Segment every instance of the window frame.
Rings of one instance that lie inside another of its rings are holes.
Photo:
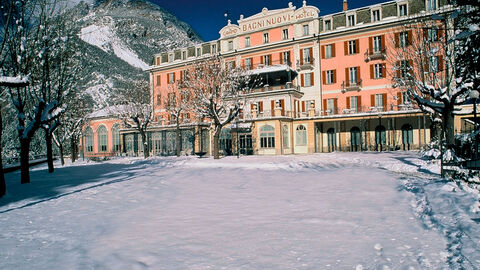
[[[251,41],[250,36],[246,36],[248,37],[245,37],[245,47],[247,48],[251,46]]]
[[[357,40],[349,40],[348,43],[348,54],[351,55],[359,53],[356,51],[357,43],[356,45]]]
[[[260,140],[260,148],[269,149],[275,148],[275,129],[273,126],[269,125],[265,125],[261,127],[260,128],[259,134]]]
[[[327,70],[325,74],[326,74],[326,78],[325,83],[328,85],[334,84],[334,70]]]
[[[307,130],[304,124],[298,124],[295,130],[295,144],[298,146],[306,146],[307,144]]]
[[[262,36],[263,36],[263,44],[265,44],[269,43],[269,34],[268,32],[264,32]]]
[[[385,64],[379,63],[375,64],[374,65],[374,79],[383,79],[383,70],[384,66],[383,65]]]
[[[354,13],[350,13],[346,14],[346,26],[348,27],[352,27],[356,25],[357,24],[356,21],[356,14]],[[352,18],[352,21],[350,21],[350,18]]]
[[[381,8],[376,8],[371,10],[371,22],[378,22],[382,20],[382,15]],[[378,19],[376,19],[375,14],[377,11],[378,13]]]
[[[304,24],[303,26],[302,24],[303,36],[307,36],[310,35],[309,30],[309,24]]]
[[[282,28],[282,39],[284,40],[288,40],[289,38],[289,32],[288,28],[284,28],[283,30]]]
[[[324,31],[332,31],[333,29],[332,18],[328,18],[323,21]],[[326,27],[329,26],[328,28]]]

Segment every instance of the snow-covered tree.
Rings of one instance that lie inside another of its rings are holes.
[[[187,89],[192,95],[193,110],[196,116],[201,118],[205,117],[211,120],[214,127],[213,146],[214,159],[219,159],[219,139],[222,128],[236,118],[245,103],[245,94],[249,92],[256,82],[249,72],[239,67],[234,67],[234,65],[227,65],[221,56],[212,56],[198,61],[186,70],[183,81],[179,86],[180,89]]]
[[[454,149],[454,115],[456,111],[455,106],[464,103],[469,91],[465,84],[457,84],[456,77],[455,43],[449,42],[453,24],[449,14],[441,15],[439,15],[407,25],[401,31],[394,34],[394,47],[391,51],[390,61],[393,67],[393,76],[394,86],[405,90],[414,103],[434,117],[434,121],[440,121],[448,149]]]
[[[190,89],[184,88],[178,88],[174,85],[170,87],[168,92],[164,98],[164,106],[167,113],[168,113],[167,120],[170,119],[170,124],[173,120],[175,122],[176,132],[176,155],[180,157],[181,151],[181,134],[180,125],[191,121],[190,117],[192,108],[192,94]],[[183,82],[179,81],[178,83],[180,84]]]
[[[146,159],[149,155],[147,137],[147,129],[152,121],[153,113],[153,107],[151,101],[151,96],[149,83],[146,79],[141,81],[134,81],[123,87],[118,87],[115,93],[114,98],[115,106],[111,106],[111,113],[119,116],[123,121],[124,127],[134,129],[139,132],[142,139],[144,156]]]

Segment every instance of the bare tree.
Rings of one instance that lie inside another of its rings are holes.
[[[212,121],[214,127],[213,142],[213,149],[214,159],[219,159],[219,139],[222,128],[233,120],[239,113],[245,102],[244,94],[249,92],[256,82],[249,72],[239,67],[235,67],[227,65],[221,56],[213,56],[213,57],[202,59],[193,64],[185,73],[183,83],[179,85],[179,89],[186,89],[192,93],[193,110],[197,116],[206,117]]]
[[[147,138],[147,129],[152,121],[153,113],[153,107],[151,103],[151,96],[149,83],[147,80],[135,81],[130,83],[123,88],[118,88],[115,97],[115,106],[110,106],[111,113],[120,116],[125,127],[134,129],[139,132],[142,139],[144,158],[149,157],[149,152]]]
[[[445,135],[447,147],[452,150],[454,146],[454,122],[455,106],[464,103],[469,91],[465,85],[457,85],[456,80],[455,49],[455,43],[449,42],[448,34],[452,29],[451,21],[447,19],[443,20],[435,20],[431,18],[427,18],[404,27],[400,32],[394,34],[394,42],[395,47],[391,52],[390,61],[393,66],[393,75],[394,86],[405,90],[410,98],[424,111],[429,113],[441,123],[442,130]]]
[[[179,156],[181,155],[181,134],[180,125],[186,123],[190,123],[190,115],[192,108],[192,95],[190,89],[184,88],[176,89],[175,85],[169,87],[169,91],[164,98],[164,106],[169,118],[175,122],[176,132],[176,155]],[[182,84],[181,80],[178,84]]]

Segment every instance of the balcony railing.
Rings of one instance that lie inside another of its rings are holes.
[[[282,60],[277,60],[273,61],[269,61],[268,63],[252,63],[249,65],[243,63],[240,67],[247,70],[252,70],[265,67],[279,65],[287,65],[291,67],[292,67],[292,62],[289,60],[284,61]]]
[[[342,93],[348,92],[351,91],[360,91],[362,86],[362,80],[359,80],[355,82],[349,81],[343,81],[342,84]]]
[[[367,49],[365,53],[365,61],[367,62],[380,59],[385,60],[386,58],[386,48],[383,48],[379,50],[373,50]]]
[[[313,69],[314,65],[314,60],[316,60],[312,57],[311,57],[308,59],[297,60],[296,64],[297,68],[302,69],[300,70],[309,69]]]
[[[265,85],[261,86],[263,87],[255,88],[251,89],[250,93],[258,93],[263,92],[276,91],[290,89],[294,89],[298,91],[300,91],[299,88],[301,87],[293,85],[293,83],[288,83],[288,82],[285,84],[273,86]]]

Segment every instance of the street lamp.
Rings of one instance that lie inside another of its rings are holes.
[[[382,118],[382,114],[380,113],[378,114],[379,120],[379,128],[377,134],[378,132],[378,142],[380,146],[380,152],[382,152],[382,124],[381,120]]]
[[[471,92],[470,90],[469,96],[474,102],[473,108],[474,118],[474,125],[475,143],[475,158],[479,157],[478,156],[478,140],[476,139],[478,134],[476,134],[478,130],[477,125],[477,109],[476,111],[477,103],[476,105],[477,100],[479,97],[479,92],[476,90],[472,90]]]

